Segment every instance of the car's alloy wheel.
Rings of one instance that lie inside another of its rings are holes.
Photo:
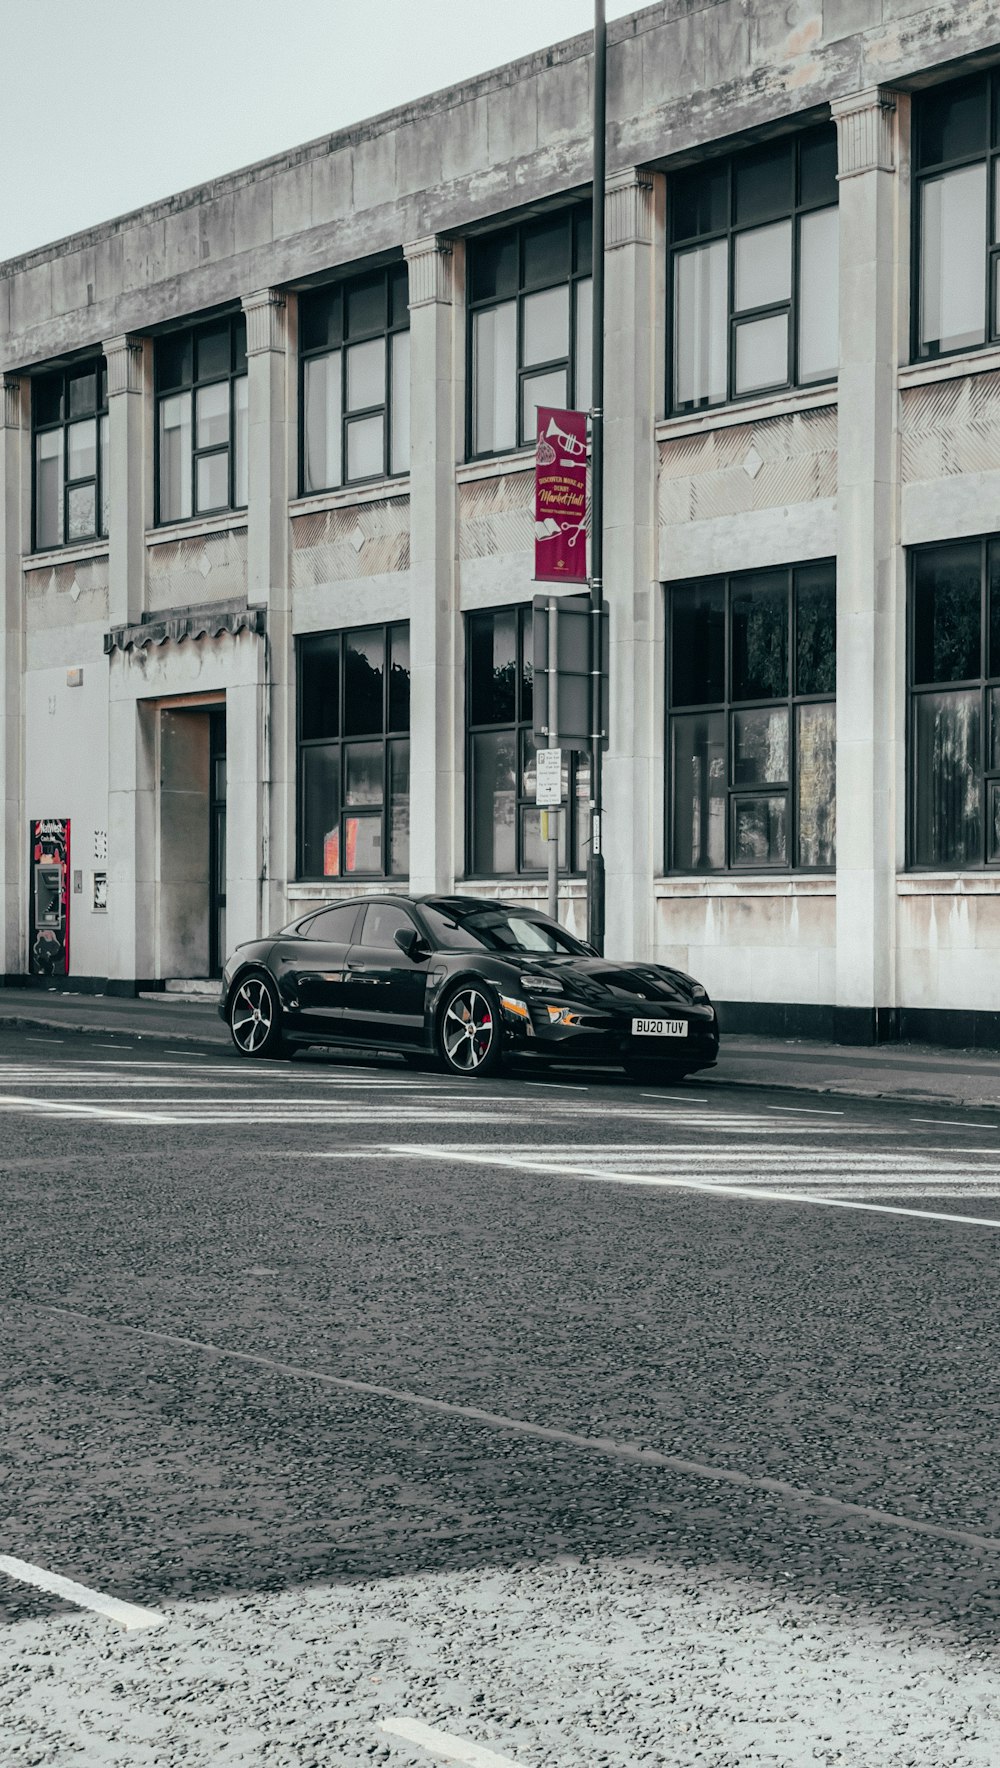
[[[280,1056],[283,1052],[283,1041],[280,1026],[280,1008],[274,988],[266,977],[259,974],[250,974],[241,981],[231,997],[229,1009],[229,1023],[233,1042],[241,1055],[258,1058]]]
[[[499,1003],[493,992],[484,985],[460,984],[444,1002],[439,1027],[439,1050],[445,1067],[454,1074],[466,1076],[481,1075],[495,1071],[501,1059],[501,1033]]]

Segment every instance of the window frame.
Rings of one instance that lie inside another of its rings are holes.
[[[942,361],[988,348],[1000,342],[1000,295],[997,291],[997,276],[1000,263],[1000,70],[988,70],[932,86],[913,96],[911,130],[910,325],[910,361],[915,364]],[[933,179],[980,165],[986,166],[986,223],[984,336],[981,341],[944,350],[923,350],[920,337],[922,319],[921,296],[922,247],[921,202],[923,185]],[[952,89],[982,85],[986,112],[985,149],[979,153],[963,155],[924,166],[920,165],[920,135],[923,106]]]
[[[110,428],[107,363],[102,353],[59,369],[48,370],[31,378],[31,547],[33,554],[89,545],[90,541],[101,542],[108,540],[108,527],[101,524],[105,498],[105,465],[110,480],[110,463],[104,456],[110,452]],[[61,523],[63,538],[58,542],[41,544],[38,538],[38,473],[37,440],[38,435],[61,433]],[[75,424],[90,420],[95,424],[95,473],[79,479],[71,480],[68,471],[69,453],[68,432]],[[68,538],[68,508],[70,492],[80,486],[94,483],[95,497],[95,527],[93,533],[72,539]],[[97,371],[97,396],[93,413],[78,417],[69,416],[69,383],[91,368]],[[56,379],[60,380],[60,418],[42,423],[36,421],[37,383]],[[106,422],[108,426],[107,452],[102,445],[102,426]]]
[[[409,645],[410,621],[397,620],[298,634],[295,639],[296,729],[296,876],[297,882],[343,882],[408,878],[408,872],[379,871],[347,871],[342,864],[336,873],[306,872],[304,865],[306,826],[306,771],[302,758],[305,750],[336,747],[339,780],[338,825],[339,856],[346,855],[345,818],[353,812],[374,817],[376,809],[347,803],[345,789],[345,751],[353,745],[381,744],[381,850],[384,861],[392,856],[391,827],[392,806],[391,745],[411,741],[408,693],[406,728],[389,727],[392,655],[391,644],[393,632],[404,631]],[[382,731],[350,735],[345,732],[345,655],[349,636],[382,635],[384,663],[382,689]],[[302,733],[304,698],[302,691],[302,657],[311,640],[338,638],[338,736],[305,737]],[[412,667],[408,675],[412,685]]]
[[[471,262],[467,264],[466,287],[466,462],[485,461],[535,448],[535,435],[506,447],[476,450],[475,318],[480,313],[515,303],[515,438],[521,434],[522,390],[524,380],[566,369],[568,409],[582,409],[576,404],[580,371],[577,348],[579,286],[593,279],[593,251],[585,265],[581,265],[580,228],[592,219],[591,204],[577,203],[547,214],[537,214],[520,222],[476,235],[467,241],[467,260],[471,260],[480,241],[496,241],[507,235],[517,237],[517,279],[515,292],[476,299],[472,298],[473,270]],[[524,304],[526,297],[565,286],[569,289],[568,355],[524,365]],[[568,276],[552,281],[525,281],[525,235],[541,221],[561,219],[568,230]]]
[[[797,573],[822,568],[830,569],[836,595],[836,559],[831,557],[678,580],[665,583],[665,720],[664,731],[665,877],[709,878],[787,875],[831,876],[836,874],[836,853],[832,865],[810,866],[799,861],[800,828],[797,763],[797,708],[802,705],[837,705],[836,658],[834,692],[800,693],[796,691],[797,634]],[[718,867],[683,868],[675,863],[673,726],[676,720],[698,713],[723,717],[725,753],[725,863]],[[786,575],[786,646],[788,687],[784,696],[776,698],[735,699],[732,690],[732,597],[734,580],[756,576],[771,577],[780,571]],[[672,703],[674,647],[673,592],[683,588],[721,586],[724,590],[723,699],[715,701]],[[786,708],[788,723],[788,773],[784,784],[766,781],[754,786],[733,784],[733,717],[737,713]],[[783,791],[786,798],[787,858],[784,863],[747,865],[733,863],[735,799],[774,796]]]
[[[523,857],[522,810],[538,808],[535,799],[523,791],[523,743],[525,734],[532,738],[533,716],[525,717],[522,699],[526,633],[530,639],[533,617],[532,603],[515,603],[484,609],[467,610],[464,623],[465,655],[465,875],[466,880],[544,878],[546,867],[525,867]],[[474,870],[475,846],[475,737],[513,732],[515,741],[515,870]],[[497,617],[514,614],[516,622],[515,685],[515,719],[473,723],[471,719],[473,647],[469,639],[473,620]],[[562,877],[584,876],[586,865],[585,851],[590,836],[580,829],[578,781],[582,765],[589,769],[589,751],[563,750],[567,772],[567,801],[562,808],[567,821],[565,836],[566,865],[559,864]]]
[[[836,201],[801,201],[801,148],[822,133],[828,135],[836,126],[824,124],[788,136],[792,165],[790,205],[766,220],[739,224],[735,221],[736,189],[735,171],[740,161],[755,151],[753,146],[682,169],[685,173],[699,170],[716,171],[721,163],[726,170],[726,225],[675,239],[670,226],[671,202],[668,180],[668,220],[666,244],[666,370],[665,411],[668,418],[692,418],[795,389],[823,389],[837,384],[839,367],[830,375],[801,380],[798,373],[801,280],[801,218],[836,208],[839,222],[839,190]],[[675,289],[675,261],[681,254],[722,241],[727,245],[727,275],[726,398],[717,402],[699,405],[678,403],[675,397],[677,299]],[[736,241],[740,236],[786,220],[792,222],[791,277],[789,299],[736,312]],[[782,314],[788,317],[786,380],[740,393],[736,389],[736,350],[739,327]]]
[[[988,857],[989,839],[988,807],[991,783],[1000,787],[1000,766],[993,768],[989,763],[991,740],[989,696],[992,690],[1000,691],[1000,672],[992,675],[988,672],[990,635],[990,546],[1000,551],[1000,533],[958,537],[919,544],[907,549],[906,574],[907,596],[906,625],[907,689],[906,743],[906,870],[917,874],[952,873],[995,873],[1000,870],[1000,851],[993,861]],[[917,702],[928,694],[979,691],[981,760],[979,774],[980,826],[980,858],[966,865],[943,861],[921,862],[915,859],[918,815],[917,732]],[[980,675],[956,680],[915,683],[916,607],[915,579],[918,558],[951,545],[978,544],[980,549]]]
[[[301,294],[299,304],[326,299],[339,310],[339,343],[298,347],[298,496],[303,497],[323,496],[355,486],[365,486],[408,477],[409,465],[395,471],[392,456],[393,365],[392,337],[411,330],[407,263],[397,260],[376,271],[366,271]],[[338,484],[312,488],[306,488],[306,364],[336,354],[340,356],[340,424],[341,474]],[[385,343],[384,402],[349,412],[347,400],[348,351],[351,345],[383,338]],[[348,474],[348,424],[381,414],[383,423],[383,466],[380,472],[351,479]],[[363,329],[349,336],[346,328],[347,302],[345,298],[352,288],[378,275],[383,279],[384,327]],[[406,286],[405,318],[393,319],[393,281],[400,281]]]
[[[245,379],[249,385],[245,315],[241,312],[224,314],[160,334],[154,338],[154,527],[172,527],[181,523],[205,521],[234,512],[246,512],[249,503],[236,503],[236,441],[237,405],[233,390],[237,381]],[[189,399],[191,440],[189,464],[191,512],[188,516],[163,516],[161,509],[161,407],[165,401],[178,396]],[[197,448],[197,393],[205,386],[227,384],[229,391],[229,434],[226,442]],[[197,473],[199,460],[228,453],[228,504],[201,513],[197,508]],[[197,346],[200,335],[220,330],[224,323],[230,328],[229,371],[201,377],[196,374]],[[160,350],[163,343],[177,341],[185,337],[190,340],[191,372],[186,378],[167,388],[161,386]],[[249,458],[249,409],[247,431],[247,449]]]

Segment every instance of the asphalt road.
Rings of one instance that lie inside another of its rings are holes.
[[[1000,1759],[998,1684],[997,1254],[1000,1249],[1000,1116],[846,1100],[790,1104],[787,1093],[688,1084],[662,1093],[618,1083],[518,1079],[463,1084],[396,1064],[321,1057],[263,1066],[173,1042],[0,1030],[0,1125],[3,1465],[0,1537],[0,1765],[253,1768],[517,1764],[517,1768],[743,1768],[743,1764],[964,1767]],[[107,1598],[145,1609],[127,1629],[101,1609]],[[85,1588],[61,1594],[37,1587],[51,1573]]]

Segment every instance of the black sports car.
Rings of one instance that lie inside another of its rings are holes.
[[[241,1055],[276,1057],[295,1045],[332,1044],[398,1051],[415,1062],[434,1058],[454,1076],[488,1075],[512,1054],[574,1062],[615,1063],[639,1078],[671,1080],[716,1063],[719,1040],[717,1015],[703,987],[681,972],[659,965],[608,961],[531,906],[458,896],[403,896],[361,898],[311,909],[278,934],[239,946],[224,970],[219,1010]]]

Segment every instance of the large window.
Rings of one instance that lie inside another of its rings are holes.
[[[836,133],[832,126],[825,127],[679,173],[670,179],[668,190],[672,324],[670,409],[680,414],[789,386],[817,383],[835,378],[838,366],[838,237]]]
[[[468,865],[471,875],[489,877],[545,871],[547,858],[540,811],[535,802],[536,746],[532,734],[533,702],[532,610],[523,606],[467,616]],[[590,775],[588,754],[563,750],[563,803],[566,808],[560,814],[559,867],[577,872],[584,868],[589,830]]]
[[[161,524],[246,506],[248,499],[248,394],[245,317],[239,315],[157,338],[154,352],[157,407],[157,522]]]
[[[32,381],[32,417],[34,449],[33,542],[36,551],[72,544],[107,535],[108,445],[107,377],[103,357],[63,370],[40,375]]]
[[[831,870],[835,862],[835,743],[836,625],[834,565],[821,563],[695,581],[670,587],[669,866],[678,871],[779,868]]]
[[[994,538],[917,549],[910,558],[910,860],[916,866],[967,868],[1000,863],[1000,539]]]
[[[405,263],[300,297],[299,336],[301,370],[301,491],[305,495],[409,471],[410,389],[408,284]]]
[[[302,637],[298,642],[298,815],[299,876],[304,879],[349,876],[406,876],[409,869],[409,733],[410,693],[409,627],[403,623]]]
[[[996,74],[982,76],[921,95],[914,100],[914,145],[916,217],[919,265],[916,316],[915,356],[929,358],[982,345],[1000,333],[1000,88]]]
[[[591,404],[592,222],[590,207],[580,207],[468,242],[468,265],[470,365],[469,454],[474,457],[491,455],[535,443],[537,406],[588,410]]]

